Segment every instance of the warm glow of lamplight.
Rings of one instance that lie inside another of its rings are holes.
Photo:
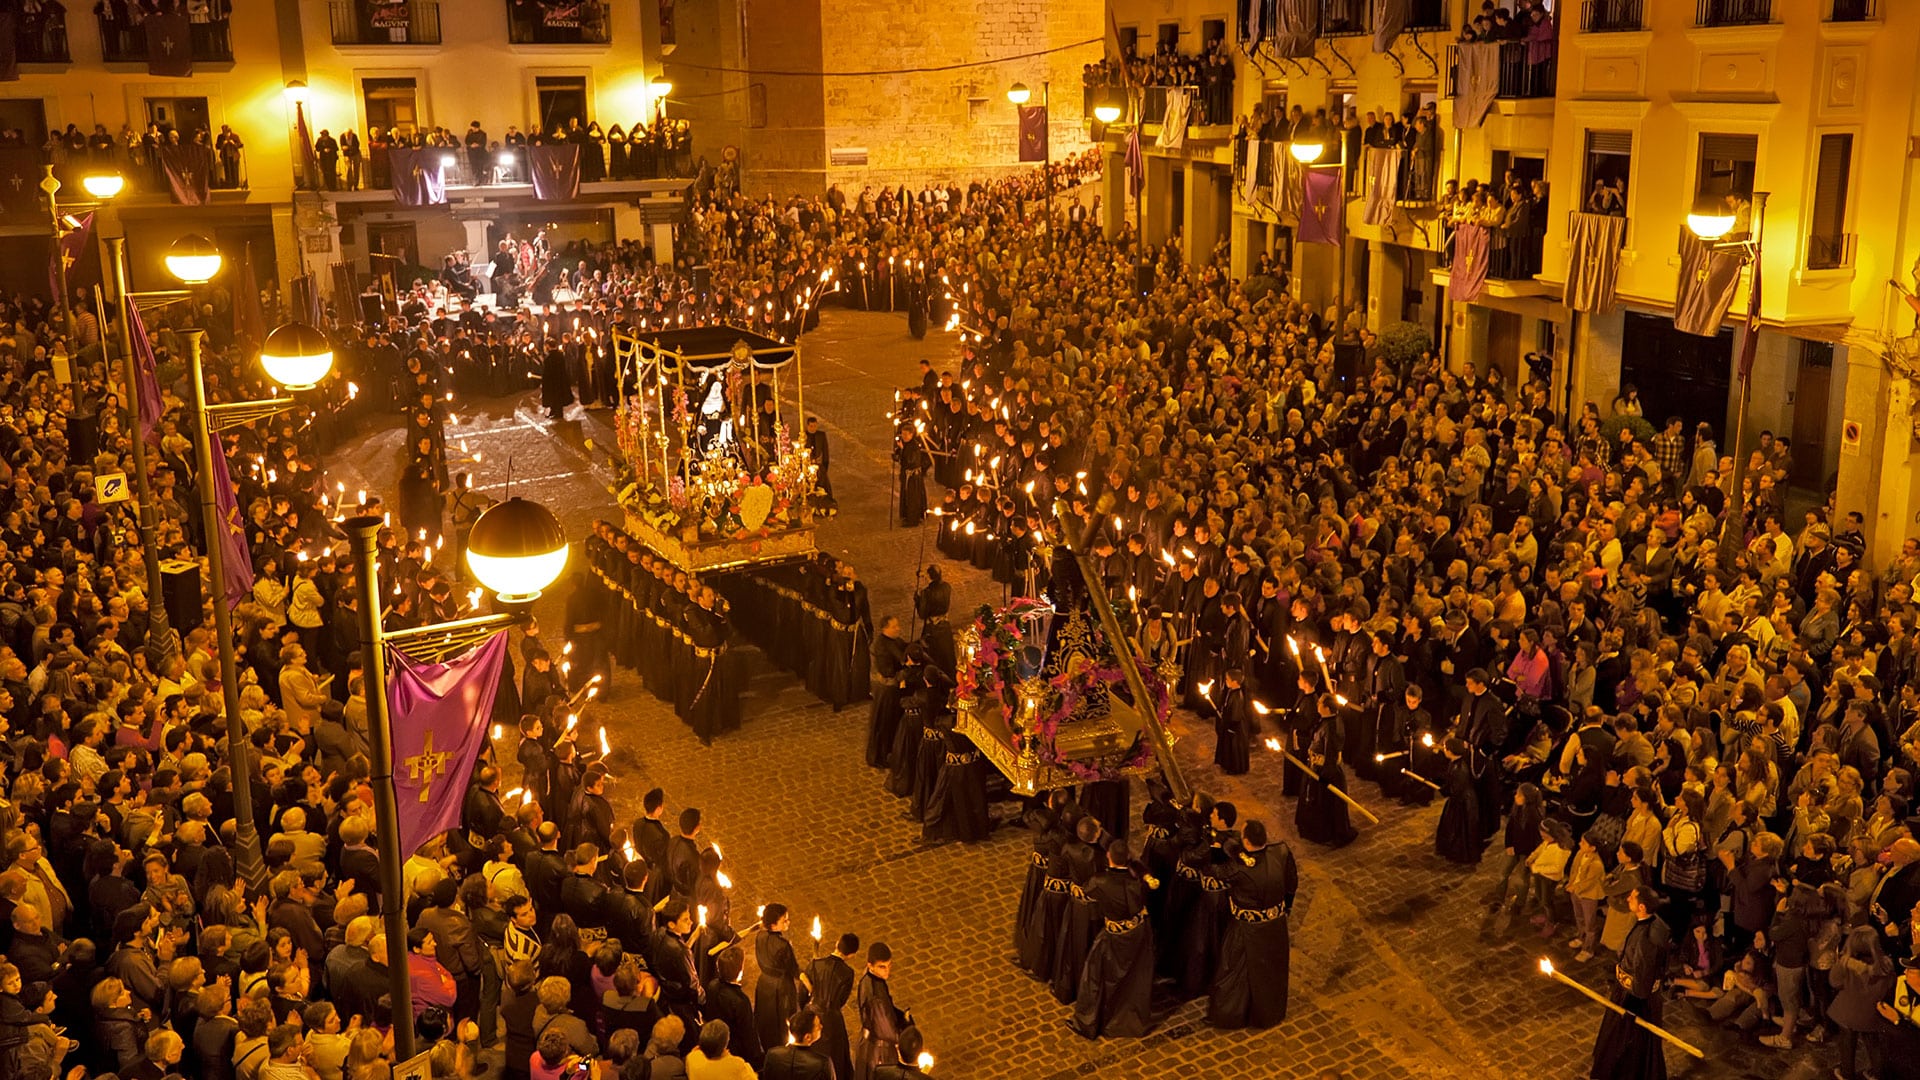
[[[188,234],[175,241],[164,258],[168,272],[183,283],[191,285],[205,283],[218,274],[223,261],[219,250],[207,238],[194,234]]]
[[[1688,228],[1699,239],[1711,242],[1724,237],[1734,226],[1736,219],[1732,211],[1720,197],[1708,194],[1703,194],[1696,198],[1687,217]]]
[[[320,330],[305,323],[291,322],[275,328],[263,343],[260,361],[269,377],[288,389],[299,390],[314,387],[331,371],[334,363],[334,353],[330,342]]]
[[[1024,83],[1016,82],[1007,90],[1006,95],[1009,102],[1018,106],[1027,104],[1031,98],[1031,91]]]
[[[1325,151],[1325,144],[1307,141],[1294,141],[1290,147],[1290,151],[1297,162],[1310,163],[1318,160]]]
[[[88,175],[82,179],[82,187],[95,199],[108,200],[117,196],[124,188],[125,178],[117,172]]]

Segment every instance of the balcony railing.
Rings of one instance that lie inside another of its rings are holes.
[[[1321,35],[1330,37],[1367,35],[1371,33],[1370,5],[1363,0],[1321,0]]]
[[[1757,25],[1772,22],[1772,0],[1698,0],[1696,23],[1702,27],[1715,27]]]
[[[1809,270],[1825,270],[1842,269],[1852,266],[1857,237],[1853,234],[1844,233],[1835,235],[1810,235],[1806,265]]]
[[[396,2],[367,4],[359,0],[329,0],[332,43],[336,45],[436,45],[441,43],[440,9],[438,0],[400,0]]]
[[[69,50],[67,28],[64,11],[42,9],[40,12],[18,16],[15,46],[17,63],[50,64],[69,63],[71,59]]]
[[[1551,98],[1555,95],[1556,60],[1551,58],[1540,64],[1530,64],[1528,60],[1528,43],[1521,41],[1499,42],[1499,74],[1497,99],[1526,99]],[[1448,85],[1452,96],[1459,95],[1458,70],[1459,45],[1448,45],[1447,50]]]
[[[148,59],[146,27],[137,23],[117,21],[102,13],[97,16],[102,43],[104,61],[111,63],[145,63]],[[189,29],[192,55],[195,62],[216,63],[229,63],[234,60],[227,18],[190,22]]]
[[[580,44],[604,45],[612,42],[607,0],[506,0],[509,22],[509,42],[515,44],[542,44],[557,45]]]
[[[1876,0],[1830,0],[1828,22],[1858,22],[1874,20],[1878,17]]]
[[[1643,0],[1585,0],[1582,9],[1581,31],[1593,33],[1624,32],[1643,30]]]

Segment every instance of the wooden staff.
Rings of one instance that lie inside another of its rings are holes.
[[[731,946],[743,942],[749,937],[761,929],[761,921],[756,922],[733,938],[722,942],[708,949],[708,956],[717,956]]]
[[[1402,768],[1400,771],[1402,775],[1414,779],[1427,786],[1436,792],[1443,790],[1440,785],[1409,769]]]
[[[1636,1024],[1698,1059],[1704,1059],[1704,1052],[1665,1029],[1648,1021],[1588,987],[1556,970],[1549,959],[1543,958],[1538,962],[1541,972],[1552,979],[1578,991],[1600,1005],[1622,1016],[1630,1018]]]
[[[1280,753],[1288,760],[1309,775],[1318,778],[1321,771],[1286,750],[1279,739],[1269,738],[1264,741],[1268,749]],[[1352,798],[1340,788],[1330,783],[1325,783],[1326,788],[1341,799],[1350,807],[1373,824],[1378,825],[1381,820]]]

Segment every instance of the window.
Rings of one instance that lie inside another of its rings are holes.
[[[1700,137],[1696,195],[1736,195],[1749,200],[1752,194],[1758,143],[1758,135],[1703,133]]]
[[[1581,29],[1586,32],[1613,32],[1636,31],[1642,29],[1642,0],[1583,0],[1581,16]]]
[[[1771,21],[1772,0],[1697,0],[1696,25],[1704,27],[1752,25],[1764,24]]]
[[[604,45],[610,43],[608,0],[505,0],[509,19],[509,42],[515,44],[545,44],[549,45],[586,44]]]
[[[1849,265],[1851,252],[1847,224],[1853,138],[1851,133],[1831,133],[1820,136],[1810,223],[1807,262],[1808,269],[1834,269]]]
[[[539,115],[537,130],[543,132],[565,131],[573,120],[584,126],[588,123],[586,103],[586,81],[584,77],[542,77],[535,78],[535,85]]]
[[[56,4],[36,4],[20,16],[16,24],[15,37],[16,60],[20,63],[66,63],[70,61],[65,10]]]
[[[368,78],[363,81],[364,107],[369,134],[375,129],[410,137],[421,123],[416,103],[417,86],[414,78]]]
[[[149,97],[145,99],[147,122],[158,126],[163,133],[178,131],[182,142],[190,142],[195,132],[210,131],[208,103],[206,97]]]
[[[1412,0],[1406,29],[1410,31],[1419,30],[1447,30],[1449,26],[1445,0]]]
[[[17,132],[19,144],[37,148],[45,145],[48,137],[45,104],[42,98],[0,98],[0,136],[8,136],[8,142],[13,142],[12,136]]]
[[[1586,132],[1585,174],[1583,180],[1584,201],[1581,207],[1592,212],[1625,214],[1627,189],[1631,174],[1632,133],[1628,131],[1591,131]]]
[[[331,39],[334,45],[438,45],[441,41],[439,0],[329,0]]]
[[[1130,26],[1118,28],[1117,35],[1119,40],[1120,56],[1128,58],[1138,57],[1138,50],[1139,28]]]
[[[1157,30],[1157,49],[1163,53],[1175,53],[1179,51],[1180,27],[1178,23],[1160,23]]]
[[[1224,43],[1226,38],[1226,22],[1216,18],[1202,21],[1201,39],[1203,47],[1209,47],[1216,43]]]
[[[1350,0],[1321,0],[1321,34],[1329,36],[1349,36],[1370,33],[1365,5],[1354,3]]]

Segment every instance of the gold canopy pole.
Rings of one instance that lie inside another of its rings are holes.
[[[1122,631],[1112,609],[1103,581],[1082,549],[1069,508],[1062,502],[1056,502],[1054,508],[1064,542],[1079,569],[1103,631],[1113,649],[1125,677],[1137,711],[1144,721],[1157,759],[1175,802],[1185,805],[1191,797],[1191,792],[1174,757],[1171,743],[1162,725],[1137,664],[1129,639]]]

